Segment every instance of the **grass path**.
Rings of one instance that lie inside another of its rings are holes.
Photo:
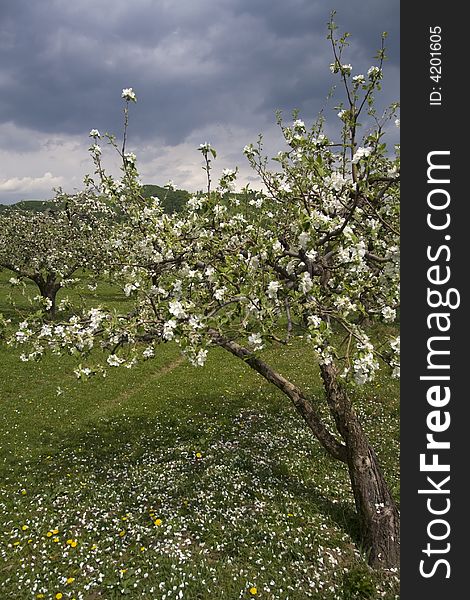
[[[150,386],[151,386],[159,379],[170,373],[179,367],[184,363],[185,359],[182,355],[178,357],[145,378],[142,383],[141,383],[136,386],[129,386],[116,395],[108,397],[106,401],[102,402],[96,410],[91,413],[90,418],[91,420],[101,417],[106,414],[113,413],[119,408],[119,409],[132,398],[139,395]]]

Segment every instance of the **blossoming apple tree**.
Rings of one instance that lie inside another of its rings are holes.
[[[106,251],[105,244],[111,221],[112,209],[95,194],[82,192],[74,195],[69,195],[59,191],[54,199],[52,206],[42,213],[22,210],[11,210],[0,215],[0,268],[11,270],[13,277],[9,280],[14,284],[18,284],[27,279],[37,284],[45,311],[50,315],[54,315],[56,311],[56,297],[59,290],[72,283],[76,274],[79,269],[91,269],[97,272]]]
[[[246,204],[241,195],[230,193],[238,172],[226,168],[217,188],[213,189],[211,169],[216,153],[208,142],[200,146],[207,175],[207,192],[191,197],[184,213],[166,216],[156,198],[142,198],[135,157],[118,148],[114,138],[109,139],[121,155],[123,175],[118,182],[106,174],[97,151],[93,153],[101,191],[127,216],[112,233],[113,273],[133,301],[127,314],[110,313],[98,307],[45,330],[40,320],[25,322],[17,334],[19,342],[30,345],[32,359],[45,350],[81,352],[83,362],[96,346],[109,350],[107,362],[112,368],[152,357],[162,342],[175,341],[193,364],[203,366],[209,348],[215,344],[243,361],[279,389],[289,398],[329,457],[347,464],[365,548],[374,567],[396,567],[399,559],[399,512],[348,392],[350,380],[359,386],[373,379],[379,368],[388,369],[391,376],[399,376],[399,337],[384,333],[377,339],[368,333],[371,322],[393,323],[398,305],[399,209],[399,157],[388,154],[383,135],[396,114],[397,104],[378,116],[373,95],[380,89],[384,50],[379,51],[376,64],[365,73],[353,74],[353,67],[342,60],[348,36],[337,39],[333,22],[329,27],[334,60],[330,70],[340,78],[346,99],[337,109],[342,131],[336,142],[326,134],[322,117],[309,128],[295,114],[293,123],[287,125],[278,117],[286,147],[276,156],[277,167],[273,170],[263,152],[261,139],[243,150],[264,185],[264,191],[249,195]],[[304,337],[306,352],[297,358],[313,376],[318,368],[325,391],[324,399],[312,398],[262,358],[262,349],[269,344],[288,344],[296,336]],[[99,369],[92,361],[79,366],[77,374],[84,377]],[[129,103],[137,100],[132,89],[124,90],[126,130]],[[325,420],[319,407],[324,401],[332,419]]]

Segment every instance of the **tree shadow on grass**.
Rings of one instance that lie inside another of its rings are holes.
[[[74,473],[79,475],[76,479],[94,481],[93,486],[79,491],[88,495],[92,506],[94,486],[112,485],[113,480],[132,491],[132,473],[147,468],[158,469],[163,472],[170,465],[180,478],[172,490],[173,498],[197,496],[203,484],[211,479],[209,474],[225,468],[243,482],[257,481],[271,493],[270,497],[276,511],[285,513],[286,499],[294,498],[297,504],[310,507],[309,512],[318,512],[350,536],[354,543],[359,544],[359,523],[352,503],[327,497],[312,481],[308,482],[308,472],[315,461],[327,461],[321,472],[328,473],[343,466],[328,457],[313,438],[307,438],[306,445],[311,443],[312,451],[304,454],[301,474],[286,468],[283,457],[296,452],[299,446],[298,432],[303,425],[299,419],[297,425],[291,413],[261,413],[258,407],[250,409],[255,394],[241,395],[236,407],[231,407],[221,420],[220,398],[207,396],[202,403],[200,414],[185,415],[183,401],[174,407],[172,414],[163,411],[150,417],[146,415],[124,415],[90,422],[90,428],[63,431],[62,439],[57,441],[57,428],[46,432],[43,442],[47,449],[34,466],[37,489],[43,489],[46,481],[49,487],[61,490],[61,482]],[[253,503],[259,490],[253,489]],[[149,490],[157,498],[159,490]],[[250,498],[245,495],[243,502],[249,502]],[[286,419],[290,419],[286,430]],[[200,451],[202,458],[196,456]],[[292,435],[286,437],[286,431]],[[236,502],[236,496],[230,500]]]

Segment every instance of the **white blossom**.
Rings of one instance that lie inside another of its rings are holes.
[[[299,235],[298,239],[300,247],[305,250],[307,246],[307,244],[310,238],[310,236],[308,232],[303,232]]]
[[[395,320],[396,316],[396,310],[388,306],[386,306],[382,308],[381,313],[384,319],[384,321],[388,322],[392,322]]]
[[[363,74],[359,74],[354,76],[353,75],[352,81],[358,84],[364,83],[365,79],[365,77]]]
[[[271,281],[268,285],[267,289],[267,293],[268,297],[272,299],[276,299],[277,297],[277,293],[281,286],[281,284],[277,281]]]
[[[107,357],[107,361],[108,365],[115,367],[117,367],[121,365],[124,361],[125,360],[119,357],[115,354],[112,354]]]
[[[379,78],[381,78],[380,77],[382,73],[379,67],[375,66],[372,66],[368,69],[367,74],[370,79]]]
[[[300,277],[299,282],[299,287],[301,291],[305,294],[309,292],[312,288],[313,287],[313,283],[310,275],[308,272],[304,272]]]
[[[178,319],[182,319],[186,318],[187,314],[181,302],[177,300],[176,300],[169,302],[169,312]]]
[[[124,287],[124,293],[126,297],[130,296],[132,292],[138,289],[139,289],[140,285],[139,282],[134,282],[132,283],[127,283]]]
[[[261,335],[258,333],[253,333],[248,337],[248,341],[250,345],[255,351],[260,350],[263,348],[263,344]]]
[[[357,164],[361,159],[369,157],[372,151],[372,148],[368,147],[359,147],[356,151],[354,155],[352,160],[352,164]]]
[[[307,319],[310,326],[314,327],[312,328],[317,328],[320,326],[321,322],[321,318],[316,315],[309,315]]]
[[[204,366],[208,352],[206,349],[200,349],[197,354],[196,357],[195,361],[197,366]]]
[[[163,329],[163,333],[162,335],[165,340],[170,341],[174,338],[174,331],[177,326],[177,322],[173,319],[171,319],[164,323]]]
[[[142,353],[142,356],[147,359],[151,358],[155,356],[155,352],[153,347],[152,346],[148,346]]]
[[[136,102],[136,95],[133,89],[134,88],[124,88],[121,95],[123,99],[127,101],[131,101]]]
[[[227,291],[226,287],[221,287],[223,288],[216,289],[214,293],[214,298],[219,301],[223,301],[224,298]]]

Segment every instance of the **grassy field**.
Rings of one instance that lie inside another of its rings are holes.
[[[0,347],[1,381],[1,497],[0,598],[79,600],[128,598],[162,599],[305,599],[338,600],[398,598],[397,575],[371,573],[357,547],[353,500],[344,466],[328,458],[285,398],[245,365],[218,349],[210,352],[206,366],[198,370],[182,360],[175,345],[166,344],[155,358],[132,369],[115,369],[111,375],[82,383],[74,376],[75,360],[48,356],[39,363],[22,363],[16,349]],[[398,386],[384,375],[357,395],[357,405],[393,490],[398,497]],[[266,350],[266,358],[308,391],[312,398],[323,398],[315,363],[301,339],[287,348]],[[117,306],[124,301],[117,291],[103,284],[95,296],[83,290],[86,302]],[[0,274],[0,312],[15,319],[17,315],[8,302],[8,276]],[[16,295],[17,307],[27,308],[26,298]]]

